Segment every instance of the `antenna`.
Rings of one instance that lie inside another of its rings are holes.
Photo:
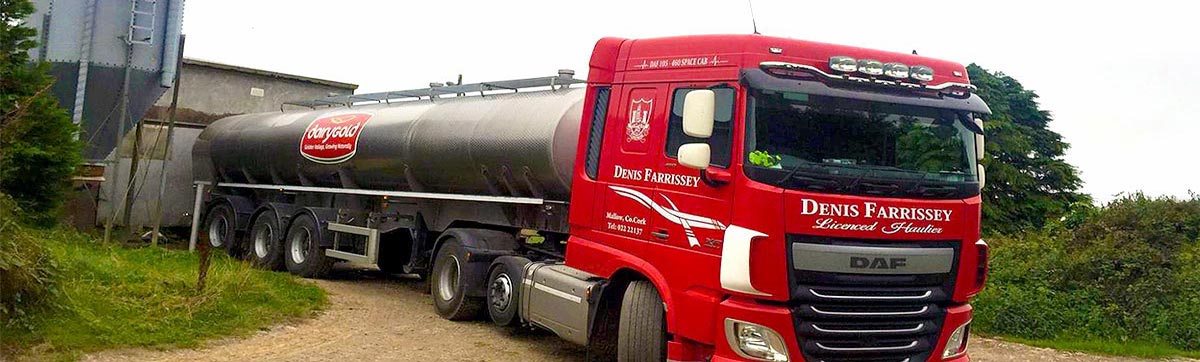
[[[747,0],[750,12],[753,30],[753,34],[760,35],[760,34],[757,29],[756,21],[754,12],[753,7],[752,0]]]

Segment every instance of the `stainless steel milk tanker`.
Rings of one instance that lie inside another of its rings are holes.
[[[582,111],[583,87],[554,90],[397,102],[364,106],[325,108],[308,111],[274,112],[233,116],[216,121],[201,134],[193,149],[195,180],[280,185],[310,186],[486,195],[530,196],[567,200]]]

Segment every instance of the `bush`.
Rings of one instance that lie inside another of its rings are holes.
[[[26,228],[16,222],[14,216],[20,211],[12,200],[0,193],[0,261],[0,327],[26,323],[25,317],[35,310],[45,307],[55,294],[56,281],[58,266],[51,255]]]
[[[1116,200],[1101,208],[1078,206],[1059,222],[1051,223],[1042,230],[1013,237],[999,237],[992,239],[993,253],[989,286],[976,303],[976,324],[979,331],[1029,339],[1141,341],[1165,343],[1184,350],[1200,350],[1200,264],[1200,198],[1182,200],[1166,197],[1154,198],[1134,193]]]
[[[0,1],[0,190],[14,198],[24,211],[22,218],[48,226],[54,221],[57,210],[64,201],[71,177],[81,162],[82,143],[79,139],[79,127],[70,119],[49,90],[54,80],[49,74],[47,64],[30,64],[27,51],[36,46],[34,29],[27,27],[22,20],[35,10],[28,0],[13,1]]]

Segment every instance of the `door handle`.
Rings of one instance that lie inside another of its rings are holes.
[[[652,232],[651,235],[652,235],[659,239],[668,239],[669,235],[669,233],[665,230],[661,230],[660,228],[660,230]]]

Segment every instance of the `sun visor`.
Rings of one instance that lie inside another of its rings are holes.
[[[978,114],[991,114],[990,108],[974,92],[965,97],[956,97],[944,95],[937,97],[930,97],[926,95],[907,94],[902,90],[863,91],[870,86],[862,86],[855,88],[845,88],[833,87],[821,81],[785,78],[771,75],[760,69],[742,69],[741,78],[742,83],[753,88],[779,91],[796,92],[832,97],[846,98],[878,102],[958,110],[972,112]]]

